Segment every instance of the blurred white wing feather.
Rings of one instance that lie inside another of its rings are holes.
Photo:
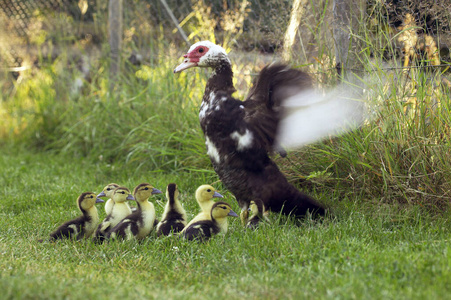
[[[282,105],[284,114],[280,122],[277,137],[277,144],[289,149],[299,148],[307,144],[312,143],[331,136],[335,136],[358,127],[363,121],[365,117],[365,104],[350,87],[341,86],[324,93],[314,90],[304,91],[285,100]]]

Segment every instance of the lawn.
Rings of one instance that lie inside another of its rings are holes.
[[[131,188],[146,180],[162,190],[170,182],[177,182],[181,191],[181,198],[191,218],[197,209],[193,194],[199,184],[214,183],[235,210],[239,209],[234,199],[215,179],[211,173],[157,173],[128,169],[126,164],[112,165],[99,161],[76,160],[60,155],[3,149],[4,154],[0,161],[2,191],[0,228],[0,287],[3,299],[87,299],[153,298],[164,299],[301,299],[447,299],[451,291],[451,252],[449,214],[445,212],[438,215],[425,212],[420,205],[375,205],[361,199],[334,199],[318,190],[312,194],[332,208],[333,214],[321,221],[306,220],[297,221],[275,214],[271,214],[271,224],[264,224],[254,231],[245,230],[237,219],[231,219],[229,231],[225,237],[218,236],[206,243],[190,242],[173,237],[158,238],[153,235],[141,243],[116,241],[97,246],[89,240],[38,243],[38,239],[44,238],[62,222],[77,215],[75,200],[81,192],[91,190],[98,192],[109,182],[114,181]],[[164,196],[156,196],[155,200],[158,216],[163,212]],[[101,203],[98,207],[101,217],[105,214]]]

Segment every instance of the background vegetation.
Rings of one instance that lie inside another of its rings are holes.
[[[108,79],[108,47],[106,41],[107,1],[60,1],[40,7],[38,1],[22,1],[31,9],[24,29],[7,17],[2,3],[1,23],[8,28],[0,37],[0,57],[2,64],[0,83],[0,143],[2,152],[0,184],[3,194],[0,223],[0,285],[7,298],[88,298],[98,297],[183,298],[349,298],[445,298],[449,291],[451,272],[449,209],[451,174],[449,54],[450,16],[439,14],[447,3],[438,1],[429,12],[423,7],[415,8],[415,1],[399,11],[392,2],[368,2],[361,25],[354,35],[361,43],[358,49],[350,49],[360,59],[352,80],[365,85],[371,117],[361,128],[345,135],[317,143],[291,153],[287,159],[275,158],[292,183],[331,207],[334,215],[321,222],[296,221],[275,215],[270,216],[272,223],[248,233],[235,221],[226,237],[216,239],[205,245],[191,244],[175,239],[150,239],[142,243],[113,243],[99,247],[88,242],[36,243],[60,223],[76,215],[74,200],[84,190],[98,191],[110,181],[132,186],[147,180],[162,190],[170,181],[179,183],[186,209],[193,215],[197,209],[192,196],[198,185],[212,182],[238,211],[234,198],[222,187],[209,163],[198,121],[198,107],[209,72],[201,69],[174,76],[171,72],[188,47],[176,31],[158,1],[124,1],[123,69],[119,80],[111,91]],[[211,5],[201,1],[167,1],[191,40],[214,39],[231,51],[238,97],[243,97],[259,69],[267,63],[280,59],[291,1],[213,1]],[[338,83],[330,27],[332,23],[332,3],[326,0],[308,4],[294,47],[296,55],[289,60],[292,65],[310,73],[320,90]],[[404,35],[414,32],[417,38],[408,68],[403,68]],[[440,66],[436,66],[425,42],[428,35],[434,38]],[[403,28],[403,17],[409,12],[415,16],[415,22]],[[161,213],[164,199],[159,197],[156,210]],[[401,24],[390,21],[401,19]]]

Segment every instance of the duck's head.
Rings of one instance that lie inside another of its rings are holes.
[[[174,69],[174,74],[193,67],[210,67],[214,68],[218,66],[222,63],[226,62],[230,64],[230,61],[224,48],[213,43],[209,41],[202,41],[196,43],[192,45],[188,51],[184,56],[184,61]]]
[[[115,183],[111,183],[104,187],[104,188],[101,193],[98,194],[97,197],[106,197],[111,198],[113,194],[114,189],[115,189],[120,186],[119,185]]]
[[[113,199],[115,203],[120,203],[124,202],[128,200],[135,200],[135,199],[131,194],[128,188],[124,187],[117,187],[113,192],[112,199]]]
[[[100,203],[105,202],[97,197],[95,193],[91,192],[85,192],[80,195],[77,200],[77,204],[80,210],[83,211],[84,211],[88,210],[96,204],[94,203]]]
[[[133,193],[135,200],[139,202],[146,201],[151,195],[163,193],[161,191],[155,188],[151,185],[148,183],[141,183],[135,187]]]
[[[211,211],[211,216],[212,220],[217,219],[225,218],[228,216],[238,217],[238,215],[234,212],[229,204],[225,202],[219,201],[214,204]]]
[[[223,198],[223,196],[215,190],[212,186],[208,185],[201,185],[196,191],[196,198],[198,202],[205,202],[209,201],[213,198]]]
[[[171,199],[173,200],[178,199],[179,193],[177,185],[174,183],[169,183],[166,189],[166,197],[168,200]]]

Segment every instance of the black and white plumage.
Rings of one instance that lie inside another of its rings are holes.
[[[99,221],[97,209],[95,206],[95,203],[101,203],[105,201],[97,198],[95,194],[91,192],[85,192],[80,195],[77,200],[77,205],[79,209],[83,215],[75,219],[66,222],[60,226],[53,232],[50,235],[50,240],[54,240],[68,238],[74,238],[78,240],[85,238],[89,238],[94,231]]]
[[[141,240],[142,239],[149,235],[154,226],[155,220],[156,218],[154,204],[148,201],[151,195],[159,194],[163,193],[148,183],[142,183],[135,187],[133,192],[134,198],[137,203],[137,211],[133,212],[123,219],[107,233],[107,238],[120,238],[128,240],[135,239]]]
[[[355,103],[342,102],[330,97],[321,98],[319,94],[313,92],[311,78],[305,73],[282,64],[271,64],[261,71],[245,101],[240,101],[232,97],[234,90],[231,62],[223,48],[208,41],[193,44],[185,56],[185,61],[174,70],[175,74],[191,67],[209,67],[214,70],[206,85],[199,114],[200,124],[205,136],[207,152],[215,170],[222,182],[235,196],[241,208],[242,222],[246,224],[249,204],[253,200],[261,200],[268,210],[302,217],[308,212],[321,215],[325,214],[325,207],[310,197],[302,193],[290,184],[270,157],[270,153],[277,152],[283,156],[287,153],[281,146],[298,147],[326,136],[344,131],[353,127],[347,122],[360,121],[361,111],[356,112]]]
[[[179,191],[177,185],[174,183],[170,183],[167,187],[166,192],[166,196],[168,200],[165,207],[161,220],[156,227],[156,232],[158,236],[163,235],[167,236],[173,233],[181,232],[187,223],[187,215],[185,210],[180,202],[179,197]]]
[[[136,200],[130,193],[129,189],[125,187],[117,187],[113,192],[112,198],[114,202],[111,213],[105,217],[105,219],[99,225],[93,237],[95,242],[103,242],[106,238],[109,231],[117,225],[120,221],[126,217],[131,214],[131,210],[125,201],[130,200]]]
[[[220,201],[213,204],[209,218],[201,219],[187,226],[181,233],[183,237],[189,240],[199,240],[203,241],[207,240],[216,234],[220,233],[224,234],[228,231],[228,226],[227,217],[229,216],[238,217],[238,215],[232,210],[230,205],[225,202]]]

